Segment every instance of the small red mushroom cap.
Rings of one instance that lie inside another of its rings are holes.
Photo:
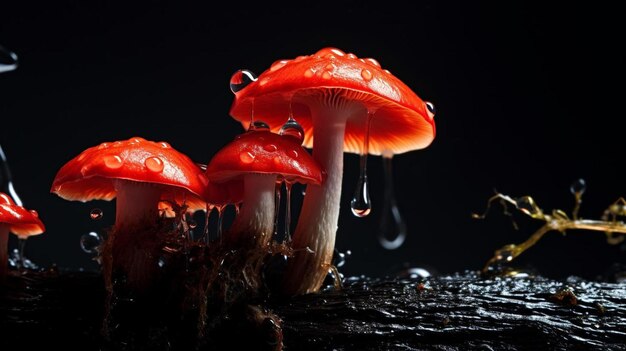
[[[137,137],[125,141],[107,142],[87,149],[64,165],[59,171],[54,179],[51,191],[64,199],[80,201],[101,200],[111,200],[116,197],[114,179],[120,179],[147,183],[163,187],[163,199],[175,201],[179,203],[185,202],[192,210],[205,209],[205,203],[201,196],[205,191],[208,180],[200,168],[190,158],[174,149],[166,142],[153,142]]]
[[[254,116],[268,123],[274,131],[278,131],[290,113],[290,104],[295,118],[305,130],[305,147],[312,147],[313,143],[312,123],[310,113],[305,100],[315,97],[329,101],[331,96],[361,103],[366,111],[374,112],[374,117],[371,121],[369,145],[369,153],[378,155],[387,150],[397,154],[427,147],[435,137],[434,108],[415,94],[411,89],[387,70],[383,69],[376,60],[369,58],[359,58],[353,54],[346,54],[337,48],[325,48],[310,56],[300,56],[292,60],[278,60],[254,81],[236,93],[236,97],[229,113],[246,128],[249,124],[252,107],[254,107]],[[365,130],[365,116],[353,116],[348,119],[345,134],[344,151],[356,153],[361,152]]]
[[[31,236],[40,234],[45,231],[45,226],[39,218],[37,212],[33,210],[27,210],[23,207],[15,204],[11,197],[4,193],[0,193],[0,224],[5,224],[9,226],[9,231],[21,237]]]
[[[212,159],[207,167],[206,174],[211,182],[218,183],[237,179],[241,176],[248,173],[275,174],[282,180],[311,184],[320,184],[322,180],[322,175],[320,167],[312,157],[293,137],[276,134],[269,131],[255,130],[240,135],[233,141],[221,149]]]

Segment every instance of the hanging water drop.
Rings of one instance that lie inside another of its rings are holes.
[[[18,65],[18,58],[16,54],[12,52],[0,45],[0,73],[5,72],[11,71],[16,69]]]
[[[80,241],[80,246],[82,250],[86,253],[91,254],[98,253],[100,246],[102,242],[102,238],[95,232],[89,232],[89,233],[81,236]]]
[[[234,73],[231,77],[230,82],[230,88],[233,93],[237,93],[246,87],[253,82],[257,81],[257,76],[249,70],[245,69],[240,69]]]
[[[102,210],[98,208],[95,208],[90,211],[90,219],[95,220],[99,220],[103,218],[103,212]]]
[[[383,162],[384,184],[384,203],[380,222],[378,239],[382,247],[388,250],[394,250],[403,245],[407,235],[407,231],[406,224],[403,219],[396,201],[393,183],[393,176],[392,159],[393,155],[389,150],[382,152]]]
[[[251,123],[249,128],[248,131],[258,130],[259,131],[269,131],[270,129],[269,125],[263,121],[259,120],[256,120]]]
[[[358,217],[366,217],[371,211],[371,205],[367,175],[367,159],[369,151],[369,135],[370,123],[373,115],[368,113],[366,124],[366,128],[363,147],[360,158],[360,169],[358,182],[351,202],[351,209],[353,214]]]
[[[573,195],[577,195],[579,196],[583,194],[585,192],[586,188],[586,183],[584,179],[580,178],[579,178],[572,183],[570,187],[570,191]]]
[[[289,118],[281,128],[279,132],[280,135],[287,136],[293,138],[300,144],[302,144],[305,135],[304,131],[302,127],[290,114]]]

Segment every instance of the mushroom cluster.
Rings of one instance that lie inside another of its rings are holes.
[[[103,143],[83,151],[60,169],[50,190],[64,199],[83,201],[116,199],[116,220],[105,246],[111,268],[125,272],[130,283],[140,287],[147,284],[159,262],[159,252],[171,249],[171,236],[158,234],[182,229],[187,236],[176,235],[176,241],[184,240],[180,250],[188,255],[190,247],[202,248],[208,256],[240,249],[245,254],[253,250],[270,253],[272,244],[279,242],[293,249],[281,284],[282,294],[295,295],[318,291],[330,267],[338,223],[343,167],[343,152],[362,154],[362,187],[367,186],[364,172],[367,155],[392,155],[423,148],[430,144],[435,136],[434,106],[420,99],[413,91],[373,59],[363,59],[334,48],[325,48],[312,55],[277,61],[258,77],[246,70],[240,70],[231,77],[230,88],[236,95],[229,114],[243,125],[245,131],[216,153],[204,167],[164,142],[153,142],[137,137],[128,140]],[[288,190],[295,181],[308,186],[293,238],[288,233],[291,205],[287,196],[285,212],[286,232],[281,241],[277,236],[276,227],[279,204],[276,200],[284,182]],[[221,210],[230,204],[237,205],[237,214],[229,229],[222,233],[219,242],[211,242],[208,232],[208,218],[213,207]],[[206,211],[205,229],[200,238],[188,234],[191,226],[187,219],[189,214],[199,210]],[[369,198],[353,200],[353,211],[363,216],[369,212]],[[313,148],[312,156],[304,147]]]

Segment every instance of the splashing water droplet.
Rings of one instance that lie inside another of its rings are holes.
[[[102,238],[95,232],[91,232],[80,237],[80,246],[82,250],[86,253],[91,254],[98,253],[100,249],[100,246],[102,242]]]
[[[90,211],[90,219],[95,220],[99,220],[103,218],[103,212],[102,210],[98,208],[95,208]]]
[[[351,252],[352,251],[348,250],[344,253],[339,251],[340,250],[335,249],[332,261],[332,263],[335,267],[339,268],[344,266],[347,258],[351,256]]]
[[[525,196],[515,199],[518,209],[528,215],[534,218],[540,218],[544,215],[542,211],[530,196]]]
[[[5,72],[11,71],[16,69],[18,65],[18,58],[16,54],[3,47],[0,44],[0,73]]]
[[[407,229],[396,201],[393,183],[393,173],[392,160],[393,154],[387,150],[382,153],[383,159],[384,187],[384,203],[379,228],[378,240],[382,247],[388,250],[394,250],[402,246],[407,236]]]
[[[373,114],[368,114],[366,125],[366,130],[363,147],[360,158],[360,170],[358,182],[351,202],[351,209],[353,214],[358,217],[366,217],[371,211],[371,205],[367,175],[367,159],[369,151],[369,134],[370,124]]]
[[[574,195],[582,195],[586,190],[586,183],[584,179],[580,178],[579,178],[572,183],[570,187],[570,192]]]
[[[263,121],[259,120],[255,120],[257,121],[253,121],[250,125],[248,131],[269,131],[270,129],[269,125]]]
[[[295,139],[298,143],[302,144],[305,134],[303,129],[301,125],[290,115],[289,119],[287,121],[281,128],[279,132],[280,135],[290,137]]]
[[[245,69],[240,69],[234,73],[231,77],[230,82],[230,88],[233,93],[237,93],[246,87],[253,82],[257,80],[257,76],[249,70]]]

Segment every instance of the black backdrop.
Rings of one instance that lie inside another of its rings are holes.
[[[16,1],[0,6],[0,43],[20,56],[19,70],[0,75],[0,142],[11,161],[16,187],[27,207],[37,209],[47,225],[47,234],[30,240],[26,252],[42,264],[56,263],[63,268],[96,267],[78,245],[81,234],[112,224],[113,208],[109,203],[72,204],[48,193],[57,169],[82,150],[97,143],[139,136],[152,140],[165,140],[199,162],[207,162],[215,151],[242,130],[227,114],[233,97],[227,86],[232,72],[244,67],[260,73],[277,59],[310,54],[325,46],[334,46],[362,57],[374,57],[423,97],[437,105],[437,140],[427,149],[398,156],[394,161],[399,204],[409,225],[409,237],[402,248],[389,252],[379,247],[375,234],[382,197],[381,160],[369,159],[374,210],[369,217],[359,220],[350,214],[348,203],[357,177],[358,159],[354,154],[345,156],[344,196],[337,247],[354,253],[343,270],[349,274],[393,274],[405,265],[425,266],[440,272],[480,268],[494,249],[506,243],[522,241],[538,224],[520,219],[521,231],[515,232],[507,219],[495,211],[488,221],[471,220],[470,213],[481,210],[494,189],[513,195],[533,194],[541,207],[571,209],[570,182],[581,176],[589,183],[581,214],[586,217],[598,217],[607,205],[626,193],[623,171],[622,116],[624,55],[618,52],[625,34],[616,9],[569,4],[561,6],[506,2],[488,4],[417,1],[402,5],[391,2],[317,2],[296,7],[291,3],[245,5],[234,1],[221,4],[225,11],[210,6],[166,5],[162,2],[105,4],[76,1],[57,1],[46,4],[20,4]],[[622,248],[607,245],[601,233],[572,232],[566,237],[553,232],[519,261],[554,277],[571,274],[594,276],[605,272],[612,262],[625,260]],[[88,211],[97,206],[106,212],[101,222],[90,221]]]

